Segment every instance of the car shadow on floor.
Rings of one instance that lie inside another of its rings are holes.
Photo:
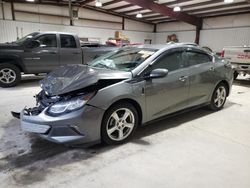
[[[10,171],[19,170],[23,171],[23,175],[16,171],[13,178],[17,184],[26,185],[39,181],[43,181],[52,168],[59,167],[80,161],[84,164],[86,160],[90,160],[104,152],[108,152],[120,146],[107,146],[100,144],[87,148],[80,147],[78,148],[70,148],[63,145],[55,144],[42,139],[32,134],[26,133],[20,130],[19,120],[13,119],[4,127],[0,127],[3,136],[0,139],[0,172],[6,173]],[[157,121],[146,126],[140,126],[130,143],[136,144],[143,147],[152,144],[143,138],[172,128],[173,128],[202,117],[209,115],[213,112],[203,107],[198,109]],[[235,104],[229,101],[228,102],[223,110],[229,108]]]
[[[0,172],[5,170],[9,170],[17,168],[22,168],[33,164],[39,161],[49,160],[56,156],[58,156],[63,153],[72,152],[70,157],[67,158],[67,160],[57,160],[57,163],[51,163],[50,168],[54,166],[59,166],[71,163],[77,161],[87,159],[106,151],[107,151],[120,146],[105,146],[101,144],[86,148],[78,147],[80,148],[70,148],[63,145],[55,144],[42,139],[35,135],[27,133],[25,133],[20,129],[19,120],[13,119],[6,125],[2,127],[3,131],[2,138],[0,138],[0,151],[2,158],[0,158]],[[173,128],[202,117],[209,115],[209,114],[214,113],[204,107],[194,110],[190,111],[160,120],[153,123],[147,124],[149,125],[139,127],[131,142],[142,145],[148,145],[151,144],[143,140],[144,137],[152,135],[165,130]],[[229,108],[235,103],[228,101],[225,108]]]
[[[249,77],[245,76],[247,77],[240,77],[235,80],[234,79],[233,85],[243,86],[248,87],[250,87],[250,77]]]

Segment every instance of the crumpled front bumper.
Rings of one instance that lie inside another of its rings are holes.
[[[42,111],[39,115],[26,115],[24,112],[25,110],[22,111],[20,117],[22,130],[28,132],[35,133],[47,140],[58,143],[69,144],[82,144],[86,143],[97,142],[101,140],[100,129],[101,131],[101,123],[104,112],[102,109],[87,105],[84,106],[84,107],[78,110],[58,116],[51,116],[46,113],[47,108]]]

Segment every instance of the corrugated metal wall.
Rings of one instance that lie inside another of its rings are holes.
[[[200,40],[200,45],[203,46],[207,46],[217,52],[222,50],[224,46],[235,46],[250,45],[250,27],[243,27],[241,28],[227,28],[221,29],[203,30],[201,31]]]
[[[109,29],[105,29],[89,27],[66,26],[62,25],[47,24],[37,23],[24,22],[16,21],[4,20],[0,20],[0,42],[6,42],[15,41],[19,36],[19,38],[33,32],[38,31],[61,31],[74,33],[78,34],[79,37],[84,37],[99,38],[103,44],[104,44],[109,37],[114,37],[114,36],[116,29],[113,30]],[[154,33],[148,32],[126,31],[121,31],[129,37],[132,42],[144,43],[144,39],[152,39],[154,43],[154,39],[155,37]]]

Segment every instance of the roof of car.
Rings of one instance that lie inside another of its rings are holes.
[[[196,47],[200,47],[195,43],[168,43],[166,44],[149,44],[134,46],[132,47],[142,48],[146,48],[159,50],[161,49],[174,47],[185,46]]]
[[[65,32],[51,31],[39,31],[39,33],[44,34],[42,33],[47,33],[51,34],[49,33],[54,34],[64,34],[73,35],[77,35],[74,33]]]

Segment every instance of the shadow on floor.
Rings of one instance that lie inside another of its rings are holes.
[[[248,87],[250,87],[250,77],[248,76],[242,77],[244,76],[242,76],[238,77],[235,81],[234,79],[233,85],[243,86]]]
[[[0,158],[0,171],[7,171],[20,168],[27,168],[33,170],[36,163],[41,161],[47,164],[43,166],[43,170],[46,170],[46,168],[51,168],[68,164],[78,161],[86,160],[99,154],[100,153],[108,151],[119,146],[105,146],[101,144],[97,145],[87,148],[69,148],[62,145],[55,144],[42,139],[32,134],[25,133],[20,130],[19,121],[14,119],[13,118],[3,129],[3,136],[0,140],[0,152],[5,156],[2,158]],[[208,115],[212,113],[212,112],[203,107],[203,108],[198,109],[157,121],[146,126],[139,127],[131,142],[143,146],[152,144],[142,139],[142,138],[168,129],[170,129],[188,122]],[[228,108],[235,104],[229,102],[225,108]],[[65,154],[66,159],[60,155]],[[60,157],[56,160],[52,157]]]

